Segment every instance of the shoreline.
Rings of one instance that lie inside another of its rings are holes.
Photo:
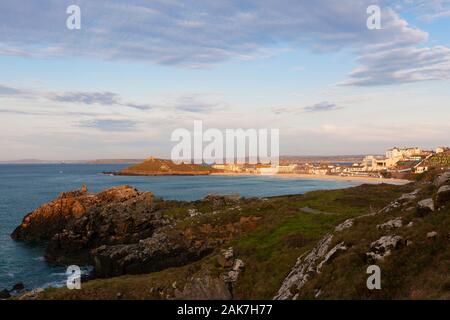
[[[345,176],[323,175],[301,174],[289,173],[291,174],[274,174],[266,175],[246,173],[212,173],[209,175],[234,176],[258,176],[267,177],[284,178],[293,179],[316,180],[323,180],[346,181],[352,181],[365,183],[372,184],[381,184],[383,183],[397,185],[403,185],[412,182],[412,181],[404,179],[386,178],[369,177],[355,176]]]

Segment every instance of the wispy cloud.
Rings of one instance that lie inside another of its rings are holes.
[[[12,96],[23,95],[24,93],[24,92],[16,88],[11,87],[3,85],[0,84],[0,96]]]
[[[95,119],[93,120],[82,121],[78,123],[79,128],[80,127],[98,129],[98,130],[108,132],[115,132],[134,131],[136,128],[136,122],[131,120],[113,119]]]
[[[61,102],[77,103],[90,105],[92,104],[111,105],[120,104],[120,98],[117,94],[110,92],[67,92],[65,93],[50,95],[49,98],[54,101]]]
[[[304,108],[303,107],[303,111],[311,113],[318,112],[325,112],[337,110],[342,108],[333,103],[325,102],[321,102]]]
[[[38,56],[91,57],[106,60],[131,60],[193,68],[209,67],[231,59],[243,60],[270,57],[274,54],[301,46],[312,51],[334,52],[340,50],[349,50],[359,57],[360,66],[352,72],[346,84],[357,86],[370,86],[428,80],[442,80],[448,72],[447,66],[440,72],[434,71],[441,66],[439,62],[430,61],[418,72],[404,66],[397,66],[384,59],[393,72],[380,72],[380,63],[373,60],[373,54],[385,55],[397,61],[404,58],[404,50],[414,54],[423,49],[448,56],[448,47],[426,47],[428,33],[411,25],[395,11],[433,17],[447,16],[450,11],[450,2],[446,0],[425,1],[419,0],[377,0],[345,1],[326,0],[306,1],[286,0],[281,3],[277,0],[251,0],[245,5],[237,1],[217,0],[181,0],[144,2],[137,0],[132,0],[122,3],[100,0],[94,2],[78,1],[82,11],[82,30],[68,33],[65,27],[65,1],[43,0],[25,7],[18,2],[4,1],[0,3],[0,28],[2,32],[1,55]],[[382,30],[369,30],[366,26],[367,6],[378,3],[382,8]],[[116,96],[85,97],[85,102],[89,103],[90,99],[116,99]],[[136,109],[147,110],[148,106],[123,103]],[[27,19],[31,11],[40,19]],[[279,49],[281,42],[285,48]]]
[[[334,103],[323,101],[325,102],[320,102],[315,104],[304,107],[284,107],[272,108],[271,111],[276,114],[278,115],[289,114],[312,113],[324,112],[328,112],[338,110],[343,108]]]
[[[177,110],[183,112],[196,113],[200,113],[205,114],[221,109],[225,109],[229,106],[223,103],[207,101],[203,99],[201,94],[194,94],[192,95],[183,95],[178,97],[174,103],[172,103],[172,107]]]
[[[127,102],[123,102],[123,100],[118,94],[110,92],[67,92],[63,93],[51,94],[47,95],[49,99],[58,102],[71,103],[75,103],[89,105],[95,104],[104,105],[115,105],[128,107],[140,110],[148,110],[152,108],[150,105],[144,104],[139,104]]]
[[[438,80],[445,80],[450,79],[450,48],[443,46],[437,46],[433,47],[417,48],[412,47],[400,48],[365,54],[358,59],[361,65],[350,74],[348,80],[343,83],[344,85],[365,86],[372,86],[397,84],[421,81]]]
[[[21,89],[0,84],[0,97],[13,97],[25,99],[35,99],[39,98],[46,99],[50,101],[65,103],[69,103],[81,105],[92,105],[117,106],[121,106],[141,110],[148,110],[152,109],[152,106],[148,104],[130,102],[123,99],[119,94],[106,91],[95,92],[95,91],[90,92],[82,91],[60,92],[45,92],[26,89]]]
[[[82,29],[78,32],[68,33],[65,29],[65,1],[43,0],[25,7],[18,2],[0,2],[0,27],[2,31],[2,46],[0,52],[4,54],[50,56],[86,56],[104,59],[121,59],[147,61],[158,64],[184,66],[190,67],[212,65],[231,59],[246,60],[253,57],[264,57],[281,43],[290,48],[295,48],[300,44],[312,50],[332,51],[365,47],[369,45],[383,45],[395,43],[399,45],[414,45],[426,38],[426,33],[410,26],[398,16],[388,11],[383,13],[383,30],[372,32],[366,28],[366,10],[369,5],[374,4],[374,0],[350,1],[318,0],[313,2],[307,1],[286,0],[281,3],[277,0],[252,0],[244,4],[238,1],[216,0],[201,0],[143,1],[133,0],[122,3],[103,0],[91,1],[78,1],[82,11]],[[27,19],[31,11],[40,19]]]

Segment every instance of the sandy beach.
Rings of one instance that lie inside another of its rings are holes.
[[[382,183],[398,185],[402,185],[412,182],[404,179],[394,179],[382,178],[370,177],[348,176],[320,175],[304,174],[281,174],[265,175],[246,173],[213,173],[210,175],[235,176],[263,176],[280,178],[293,179],[316,180],[326,180],[349,181],[353,181],[362,183],[375,184],[380,184]]]

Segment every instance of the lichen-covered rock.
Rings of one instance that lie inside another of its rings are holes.
[[[377,229],[384,230],[397,228],[401,228],[403,224],[402,225],[402,220],[401,218],[397,218],[392,220],[391,220],[385,223],[378,225],[377,224]]]
[[[242,260],[238,259],[235,259],[231,268],[231,270],[230,270],[223,275],[223,278],[226,283],[233,285],[238,279],[240,273],[244,268],[245,265]]]
[[[234,253],[232,247],[229,247],[231,248],[221,250],[221,254],[219,254],[217,260],[218,264],[222,267],[231,267],[233,264]]]
[[[337,232],[341,232],[346,229],[351,228],[353,226],[354,220],[352,219],[347,219],[342,223],[335,227],[335,231]]]
[[[418,202],[416,210],[418,216],[422,217],[430,214],[434,212],[435,208],[434,209],[434,204],[433,199],[429,198],[430,199],[425,199]]]
[[[400,201],[411,201],[416,199],[419,191],[421,190],[419,189],[417,189],[412,192],[404,194],[397,200]]]
[[[317,266],[323,258],[327,256],[333,237],[332,235],[328,235],[323,238],[319,242],[305,257],[299,257],[295,265],[284,280],[277,294],[274,298],[276,300],[280,300],[295,299],[297,291],[301,289],[307,282],[311,276],[317,273]]]
[[[368,260],[373,262],[377,260],[381,260],[390,255],[392,249],[395,249],[402,245],[403,239],[401,236],[393,235],[384,236],[377,240],[371,243],[370,247],[370,251],[366,253]]]
[[[324,258],[318,265],[315,272],[320,273],[323,266],[330,261],[341,251],[346,251],[347,249],[343,241],[335,246],[326,254]]]

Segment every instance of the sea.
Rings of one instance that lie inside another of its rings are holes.
[[[151,191],[157,196],[165,199],[180,200],[195,200],[200,199],[211,193],[224,194],[238,193],[242,196],[249,197],[262,197],[293,194],[301,194],[312,190],[345,188],[358,184],[350,181],[312,180],[274,177],[270,176],[113,176],[101,173],[118,171],[127,166],[126,164],[109,165],[105,164],[0,164],[0,290],[7,288],[11,289],[14,284],[21,282],[30,290],[39,287],[55,287],[62,286],[67,279],[65,266],[56,266],[48,264],[44,259],[45,243],[27,243],[11,240],[10,235],[16,226],[20,224],[25,215],[41,205],[55,198],[61,192],[80,188],[85,183],[89,190],[95,192],[119,185],[131,185],[142,191]],[[84,266],[82,272],[89,272],[89,266]]]

